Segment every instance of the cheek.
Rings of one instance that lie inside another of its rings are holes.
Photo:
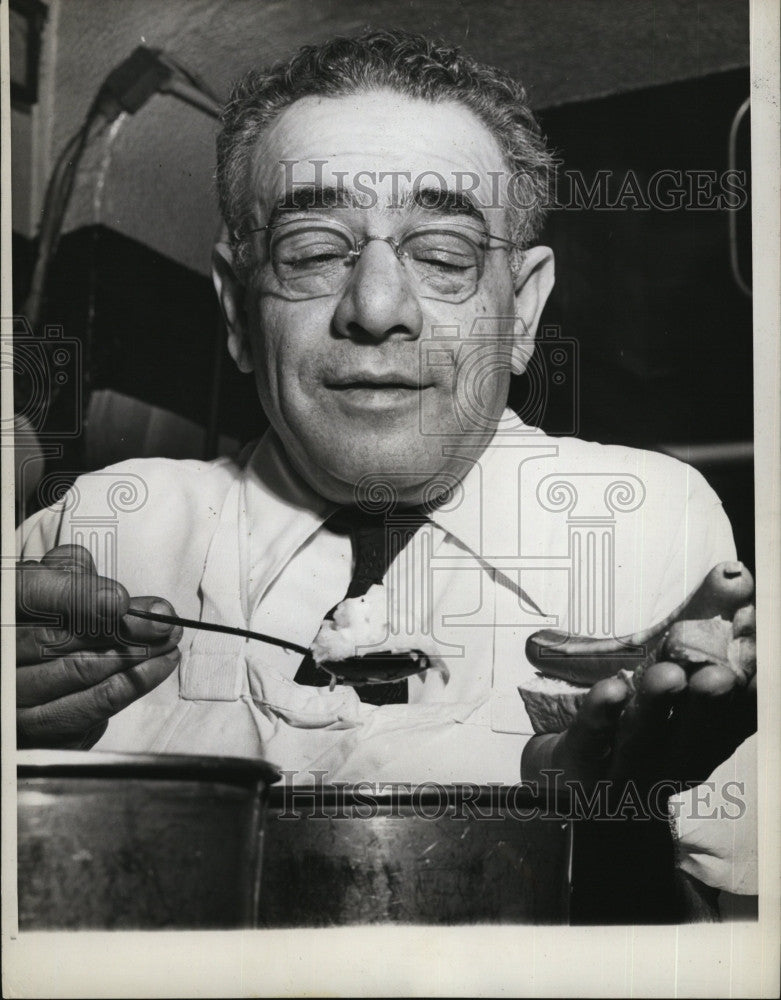
[[[459,326],[459,346],[454,373],[454,391],[462,408],[472,409],[485,415],[500,413],[506,402],[512,366],[515,329],[514,300],[510,281],[489,289],[479,299],[475,299],[469,314]]]
[[[253,320],[250,333],[250,343],[254,368],[254,377],[261,400],[265,406],[270,398],[274,398],[277,394],[276,360],[278,356],[278,341],[276,337],[265,335],[264,330],[273,330],[277,328],[271,323],[262,308]]]
[[[298,354],[302,349],[301,341],[305,323],[291,315],[288,306],[270,297],[263,298],[257,311],[257,320],[252,336],[253,355],[257,368],[258,377],[272,388],[276,388],[297,370],[299,361]]]
[[[262,403],[267,410],[270,406],[288,420],[308,405],[308,398],[316,381],[315,376],[319,359],[323,349],[323,331],[329,329],[330,316],[306,303],[290,303],[269,296],[262,298],[256,313],[257,319],[252,335],[252,345],[256,382]]]
[[[460,353],[459,362],[455,370],[454,393],[457,407],[462,419],[471,427],[490,426],[501,414],[508,399],[511,357],[509,347],[478,343],[466,345]]]

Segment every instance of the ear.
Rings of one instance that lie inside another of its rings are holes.
[[[214,247],[212,258],[212,278],[227,329],[227,342],[229,351],[240,372],[248,373],[254,370],[248,334],[245,304],[245,288],[235,273],[232,251],[227,243],[219,242]]]
[[[543,308],[553,287],[555,279],[555,269],[553,253],[549,247],[535,246],[524,252],[520,270],[515,276],[515,304],[516,324],[512,355],[512,370],[514,374],[521,374],[525,369],[533,353],[535,336]]]

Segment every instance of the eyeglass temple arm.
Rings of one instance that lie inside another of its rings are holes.
[[[259,232],[265,231],[272,228],[271,223],[261,227],[253,228],[245,230],[241,233],[234,233],[235,236],[239,237],[248,235]]]
[[[523,245],[516,242],[508,238],[500,237],[488,232],[486,235],[487,239],[494,240],[508,245],[520,250],[524,249]]]

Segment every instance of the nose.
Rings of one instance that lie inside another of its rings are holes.
[[[417,339],[422,331],[423,319],[421,308],[404,268],[394,250],[387,242],[377,239],[367,243],[355,264],[353,274],[341,297],[334,315],[334,324],[337,332],[344,337],[363,342],[379,342],[395,335],[412,340]]]

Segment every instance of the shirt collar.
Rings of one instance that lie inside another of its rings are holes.
[[[542,430],[525,424],[512,409],[507,408],[503,413],[496,432],[482,453],[474,461],[468,472],[462,479],[451,501],[430,513],[431,520],[473,553],[491,563],[491,544],[486,545],[486,522],[501,515],[502,509],[509,507],[508,490],[518,490],[517,476],[508,475],[507,449],[502,440],[512,441],[522,434],[525,440],[545,440],[547,436]],[[506,545],[500,555],[506,555]]]
[[[337,506],[314,491],[293,469],[285,456],[283,448],[275,432],[269,428],[251,453],[244,468],[239,499],[239,533],[243,541],[240,552],[243,579],[247,581],[248,610],[251,614],[269,587],[297,551],[321,526]]]
[[[275,432],[270,428],[254,449],[246,462],[244,499],[251,551],[250,568],[262,563],[264,578],[274,568],[281,569],[294,553],[323,523],[338,506],[312,489],[293,469]],[[544,432],[523,422],[512,409],[506,408],[492,439],[461,480],[452,500],[430,513],[430,520],[471,552],[491,563],[490,544],[486,552],[484,532],[487,515],[486,498],[490,499],[492,510],[500,509],[508,489],[517,489],[517,480],[509,482],[502,439],[524,434],[526,440],[547,438]],[[457,444],[452,446],[455,454],[460,450]]]
[[[251,452],[245,464],[244,476],[248,486],[247,497],[253,504],[260,503],[274,510],[281,507],[285,511],[295,511],[321,523],[335,510],[337,505],[313,490],[293,468],[287,458],[280,440],[273,429],[269,428]]]

